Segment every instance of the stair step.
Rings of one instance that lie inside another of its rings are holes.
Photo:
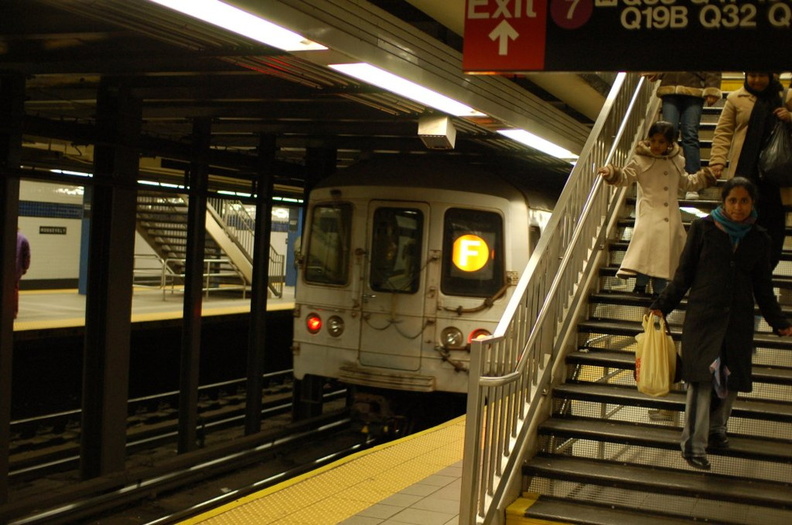
[[[531,503],[525,503],[523,498],[518,499],[514,506],[518,508],[528,506],[524,512],[524,517],[534,520],[545,520],[541,523],[571,523],[589,525],[617,525],[625,524],[658,525],[690,524],[691,517],[682,517],[643,510],[628,509],[610,505],[579,501],[542,495]],[[719,521],[719,525],[738,525],[739,522],[729,522]],[[527,523],[538,523],[535,521],[530,521]]]
[[[610,291],[606,290],[590,294],[589,299],[590,304],[597,304],[621,306],[631,306],[649,308],[654,299],[651,296],[635,294],[631,292],[615,291]],[[782,310],[787,316],[792,317],[792,305],[781,305]],[[686,310],[687,306],[687,298],[683,298],[675,310],[682,311]],[[755,307],[754,312],[756,316],[761,315],[759,308]],[[669,321],[672,325],[675,323]]]
[[[610,242],[608,246],[611,252],[626,251],[629,245],[629,241],[620,240]],[[792,250],[782,250],[781,260],[792,260]]]
[[[673,391],[663,397],[652,397],[638,391],[634,386],[581,382],[567,382],[554,388],[553,393],[555,397],[575,400],[662,409],[680,411],[684,410],[685,400],[685,393],[681,391]],[[732,416],[753,419],[767,419],[779,422],[792,422],[792,403],[754,399],[738,398],[733,405]]]
[[[539,429],[540,434],[571,438],[592,440],[673,450],[679,450],[681,427],[628,422],[623,421],[594,419],[581,417],[559,417],[555,416],[544,422]],[[709,455],[724,456],[788,464],[792,463],[792,447],[790,441],[729,434],[729,448],[708,450]]]
[[[635,357],[633,352],[629,351],[607,350],[588,348],[587,351],[576,352],[569,355],[566,360],[568,364],[595,366],[634,370]],[[767,366],[754,364],[752,368],[753,374],[753,381],[773,384],[792,385],[792,368]]]
[[[617,226],[622,229],[626,228],[630,228],[634,227],[635,219],[632,217],[625,217],[617,220]],[[788,236],[792,235],[792,227],[788,226],[785,229],[785,235]],[[690,221],[682,221],[683,226],[687,231],[690,225]],[[784,206],[787,212],[792,212],[792,207],[788,206]],[[693,207],[692,203],[703,202],[699,200],[694,201],[688,201]],[[682,202],[680,199],[680,205]]]
[[[542,476],[550,479],[570,481],[587,484],[593,484],[630,490],[639,490],[668,495],[692,496],[726,502],[737,502],[745,504],[781,508],[788,508],[792,499],[792,486],[782,483],[709,473],[705,474],[698,472],[661,467],[645,466],[612,461],[553,455],[542,453],[536,456],[524,466],[523,473],[528,476]]]
[[[631,336],[633,337],[644,330],[643,329],[641,322],[635,321],[610,320],[587,320],[578,323],[578,331],[582,333],[592,333],[616,335]],[[768,332],[755,332],[753,339],[754,343],[757,347],[790,350],[792,350],[792,340],[789,338],[784,338]],[[682,331],[681,326],[672,324],[668,324],[673,340],[681,340]]]
[[[792,288],[792,276],[774,274],[772,277],[772,281],[773,287],[787,289]],[[599,273],[600,277],[616,277],[616,274],[619,268],[618,266],[607,266],[600,268]]]

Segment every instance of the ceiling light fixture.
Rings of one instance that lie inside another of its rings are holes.
[[[217,0],[150,0],[151,2],[164,6],[271,46],[287,51],[300,51],[323,50],[327,48],[300,35],[245,11]]]
[[[484,116],[484,114],[455,100],[408,80],[378,68],[367,63],[347,63],[345,64],[330,64],[329,67],[370,84],[375,85],[391,92],[454,116],[463,117],[471,117]]]
[[[560,159],[567,161],[573,165],[579,156],[555,144],[525,130],[519,129],[502,129],[497,131],[501,134],[530,147],[538,150]]]

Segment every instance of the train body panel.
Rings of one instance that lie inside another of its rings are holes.
[[[339,379],[350,384],[420,392],[467,392],[470,337],[493,332],[550,213],[546,204],[531,208],[525,194],[506,182],[439,164],[426,171],[424,165],[401,165],[393,173],[376,165],[329,178],[312,191],[308,207],[296,295],[294,342],[294,372],[297,380],[309,375]]]

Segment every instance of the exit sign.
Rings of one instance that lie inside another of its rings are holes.
[[[463,70],[468,73],[513,73],[533,71],[642,71],[727,70],[776,71],[789,69],[785,52],[792,47],[792,2],[787,0],[611,0],[466,0],[463,60]]]

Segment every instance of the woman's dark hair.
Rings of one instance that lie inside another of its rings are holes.
[[[748,193],[754,203],[757,201],[757,190],[755,184],[747,178],[741,177],[734,177],[734,178],[727,180],[722,187],[721,196],[722,203],[726,201],[725,200],[733,188],[738,187],[744,188]]]
[[[676,139],[676,135],[674,126],[671,122],[661,120],[653,123],[649,129],[647,136],[650,138],[656,134],[662,134],[670,144],[674,143]]]

